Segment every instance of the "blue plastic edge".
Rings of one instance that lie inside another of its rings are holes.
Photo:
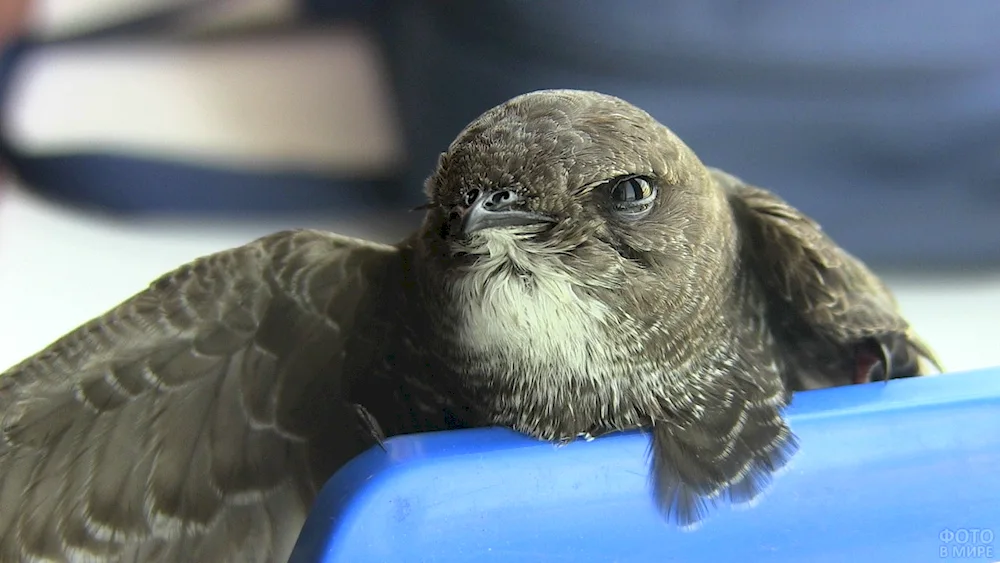
[[[797,393],[787,413],[801,448],[761,500],[751,508],[719,506],[696,531],[683,531],[664,521],[651,501],[647,470],[648,438],[640,432],[622,433],[559,447],[498,427],[395,437],[355,458],[334,476],[321,491],[291,556],[290,563],[328,563],[378,561],[571,561],[575,562],[705,561],[832,562],[964,560],[994,561],[999,559],[996,536],[1000,528],[1000,368]]]

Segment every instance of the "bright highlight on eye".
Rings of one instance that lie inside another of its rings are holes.
[[[615,211],[621,215],[631,218],[636,218],[646,215],[651,209],[657,193],[655,185],[646,178],[638,176],[631,176],[614,180],[609,183],[609,196],[612,201]]]

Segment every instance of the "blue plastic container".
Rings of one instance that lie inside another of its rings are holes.
[[[435,562],[650,562],[687,561],[845,562],[1000,561],[1000,421],[1000,368],[798,393],[788,414],[802,448],[756,506],[740,509],[720,506],[699,529],[686,533],[663,520],[651,502],[647,462],[648,437],[636,431],[558,447],[503,429],[468,430],[397,437],[351,461],[324,487],[296,545],[290,563]]]

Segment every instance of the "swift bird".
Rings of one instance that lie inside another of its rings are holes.
[[[654,499],[668,517],[682,525],[695,524],[718,501],[754,500],[797,447],[782,414],[792,391],[917,375],[930,352],[912,332],[884,283],[826,236],[814,222],[769,192],[706,165],[666,127],[624,100],[593,92],[553,90],[524,94],[484,113],[458,135],[427,182],[426,218],[418,231],[393,247],[307,229],[282,232],[184,264],[115,308],[78,328],[0,376],[0,561],[270,562],[286,559],[319,487],[344,463],[389,435],[500,424],[543,440],[562,441],[636,427],[650,428]]]

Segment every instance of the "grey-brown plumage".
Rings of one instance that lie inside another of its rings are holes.
[[[887,289],[864,266],[830,241],[813,222],[772,194],[702,165],[690,149],[649,115],[617,98],[578,91],[544,91],[521,96],[485,113],[460,134],[428,181],[429,206],[422,229],[394,247],[313,231],[283,232],[192,262],[154,282],[150,287],[0,376],[0,561],[278,561],[287,556],[317,490],[338,467],[385,435],[498,424],[553,442],[640,426],[652,428],[652,474],[657,502],[677,523],[695,524],[717,498],[745,502],[756,497],[796,448],[781,412],[792,390],[919,374],[919,357],[930,355],[911,332]]]

